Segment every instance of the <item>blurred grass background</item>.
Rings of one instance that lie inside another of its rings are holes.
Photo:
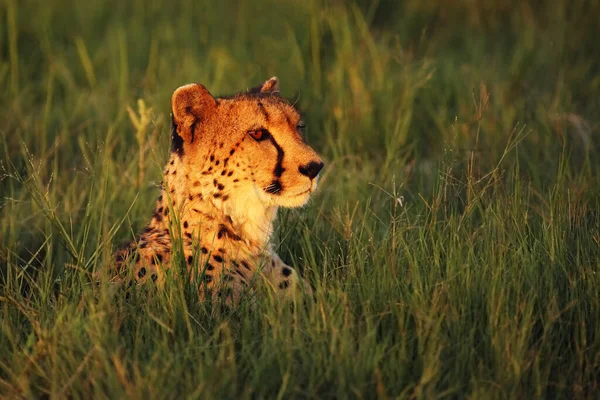
[[[1,397],[100,398],[317,398],[593,398],[600,388],[600,223],[599,208],[600,50],[598,44],[599,1],[362,0],[358,1],[144,1],[2,0],[0,10],[0,391]],[[109,285],[92,290],[89,273],[109,262],[111,253],[149,220],[169,147],[169,98],[174,88],[189,82],[201,82],[215,95],[229,94],[258,84],[272,75],[280,77],[283,95],[297,100],[308,121],[307,140],[326,160],[319,191],[306,209],[281,211],[276,238],[281,257],[300,268],[316,288],[316,299],[291,311],[268,298],[219,318],[197,301],[183,281],[162,290],[140,289],[128,303]]]

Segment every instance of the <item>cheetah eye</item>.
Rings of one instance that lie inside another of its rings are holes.
[[[248,133],[254,140],[258,141],[262,141],[266,139],[270,136],[269,132],[265,129],[258,129],[256,130],[252,130],[248,131]]]
[[[301,120],[297,123],[297,127],[298,131],[303,132],[305,127],[306,127],[305,122],[302,120]]]

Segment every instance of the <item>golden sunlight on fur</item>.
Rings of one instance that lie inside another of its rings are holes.
[[[286,100],[279,96],[279,81],[274,77],[257,87],[230,97],[213,97],[203,85],[189,84],[176,89],[172,97],[172,134],[171,155],[164,170],[163,188],[151,221],[143,233],[126,248],[116,254],[116,280],[121,280],[131,269],[136,282],[154,281],[163,285],[165,272],[170,266],[172,240],[181,238],[190,279],[197,284],[203,298],[205,293],[224,298],[229,303],[237,301],[241,293],[251,289],[257,273],[277,292],[285,296],[301,287],[310,292],[310,285],[302,281],[294,269],[284,264],[271,248],[270,239],[278,207],[298,207],[305,204],[317,187],[318,175],[324,164],[316,152],[304,142],[301,133],[304,124],[298,111]]]

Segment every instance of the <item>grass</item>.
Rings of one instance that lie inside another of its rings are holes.
[[[1,0],[0,17],[0,397],[51,398],[594,398],[600,389],[600,50],[596,43],[599,3],[576,0],[551,2],[466,1],[285,1],[239,2],[52,0],[44,2]],[[163,290],[139,289],[128,302],[110,285],[93,288],[90,273],[110,262],[111,253],[149,221],[169,146],[169,97],[176,86],[199,81],[216,94],[228,94],[254,85],[273,75],[280,77],[283,94],[298,100],[308,123],[308,140],[326,160],[319,191],[307,208],[281,211],[275,241],[282,258],[300,268],[316,289],[315,300],[291,310],[266,297],[253,308],[244,306],[216,318],[207,305],[198,303],[182,279],[175,279]]]

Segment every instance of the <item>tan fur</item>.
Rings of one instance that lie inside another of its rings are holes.
[[[172,153],[164,171],[163,189],[150,224],[138,239],[116,255],[117,271],[121,277],[127,266],[132,265],[135,279],[139,282],[151,280],[163,285],[165,271],[170,267],[172,238],[181,238],[190,280],[198,282],[200,291],[227,297],[228,301],[234,301],[261,276],[279,293],[286,295],[301,285],[310,292],[310,285],[301,284],[297,272],[283,263],[271,248],[270,240],[278,207],[297,207],[305,204],[317,185],[317,174],[323,165],[320,157],[304,141],[300,133],[301,119],[297,110],[278,95],[280,85],[274,76],[255,89],[229,98],[214,98],[202,85],[192,84],[177,88],[172,97],[173,137]]]

